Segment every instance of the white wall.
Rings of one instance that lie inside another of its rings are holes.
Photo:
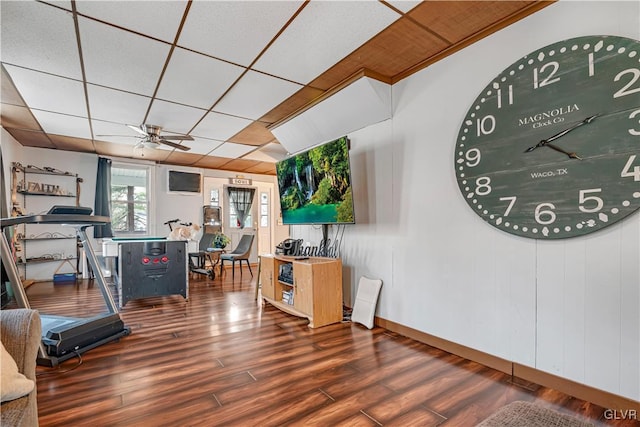
[[[390,120],[350,134],[356,216],[356,225],[346,227],[341,256],[345,265],[347,294],[355,295],[356,281],[362,274],[384,280],[376,315],[412,328],[569,379],[640,401],[640,212],[628,218],[592,235],[557,241],[538,241],[514,236],[495,229],[473,213],[459,194],[453,169],[454,144],[461,121],[476,95],[498,72],[531,51],[556,41],[589,34],[608,34],[640,39],[640,2],[577,2],[561,1],[433,65],[393,86],[394,117]],[[320,239],[319,230],[306,226],[292,227],[292,235],[317,243]]]

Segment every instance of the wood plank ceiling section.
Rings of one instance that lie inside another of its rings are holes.
[[[79,2],[75,1],[1,1],[2,125],[21,145],[128,158],[142,158],[164,164],[227,170],[242,173],[275,174],[275,162],[288,155],[269,129],[296,116],[361,75],[393,84],[484,37],[546,7],[552,1],[311,1],[214,2],[210,1]],[[184,152],[161,144],[155,149],[135,149],[140,136],[126,125],[146,124],[161,126],[165,134],[189,134],[195,140],[181,142],[191,149]]]

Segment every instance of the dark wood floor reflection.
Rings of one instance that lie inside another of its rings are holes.
[[[38,367],[38,388],[39,421],[41,426],[336,426],[472,426],[510,402],[518,400],[535,401],[562,412],[589,419],[596,425],[604,425],[603,408],[540,386],[517,384],[508,375],[379,328],[370,330],[348,322],[310,330],[306,321],[254,302],[254,281],[245,269],[242,280],[237,273],[233,283],[229,273],[210,281],[203,276],[192,277],[188,303],[179,296],[150,298],[129,302],[120,314],[133,333],[117,342],[105,344],[82,355],[82,364],[75,357],[54,368]],[[97,289],[88,280],[75,285],[33,284],[27,291],[32,306],[48,314],[91,316],[105,310]],[[626,425],[621,419],[605,425]]]

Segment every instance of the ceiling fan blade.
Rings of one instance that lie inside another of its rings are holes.
[[[160,136],[162,139],[169,140],[185,140],[191,141],[195,140],[189,135],[162,135]]]
[[[159,139],[160,144],[161,143],[183,151],[189,151],[190,149],[190,147],[185,146],[168,141],[163,138],[165,137],[163,137]]]
[[[123,137],[136,138],[140,138],[139,136],[131,135],[125,135],[119,134],[117,135],[113,134],[99,134],[94,136],[99,137]]]
[[[128,127],[144,136],[148,136],[148,134],[145,129],[141,126],[125,125]]]

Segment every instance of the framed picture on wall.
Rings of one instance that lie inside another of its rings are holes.
[[[210,205],[213,206],[219,206],[219,190],[217,189],[212,189],[210,195]]]

